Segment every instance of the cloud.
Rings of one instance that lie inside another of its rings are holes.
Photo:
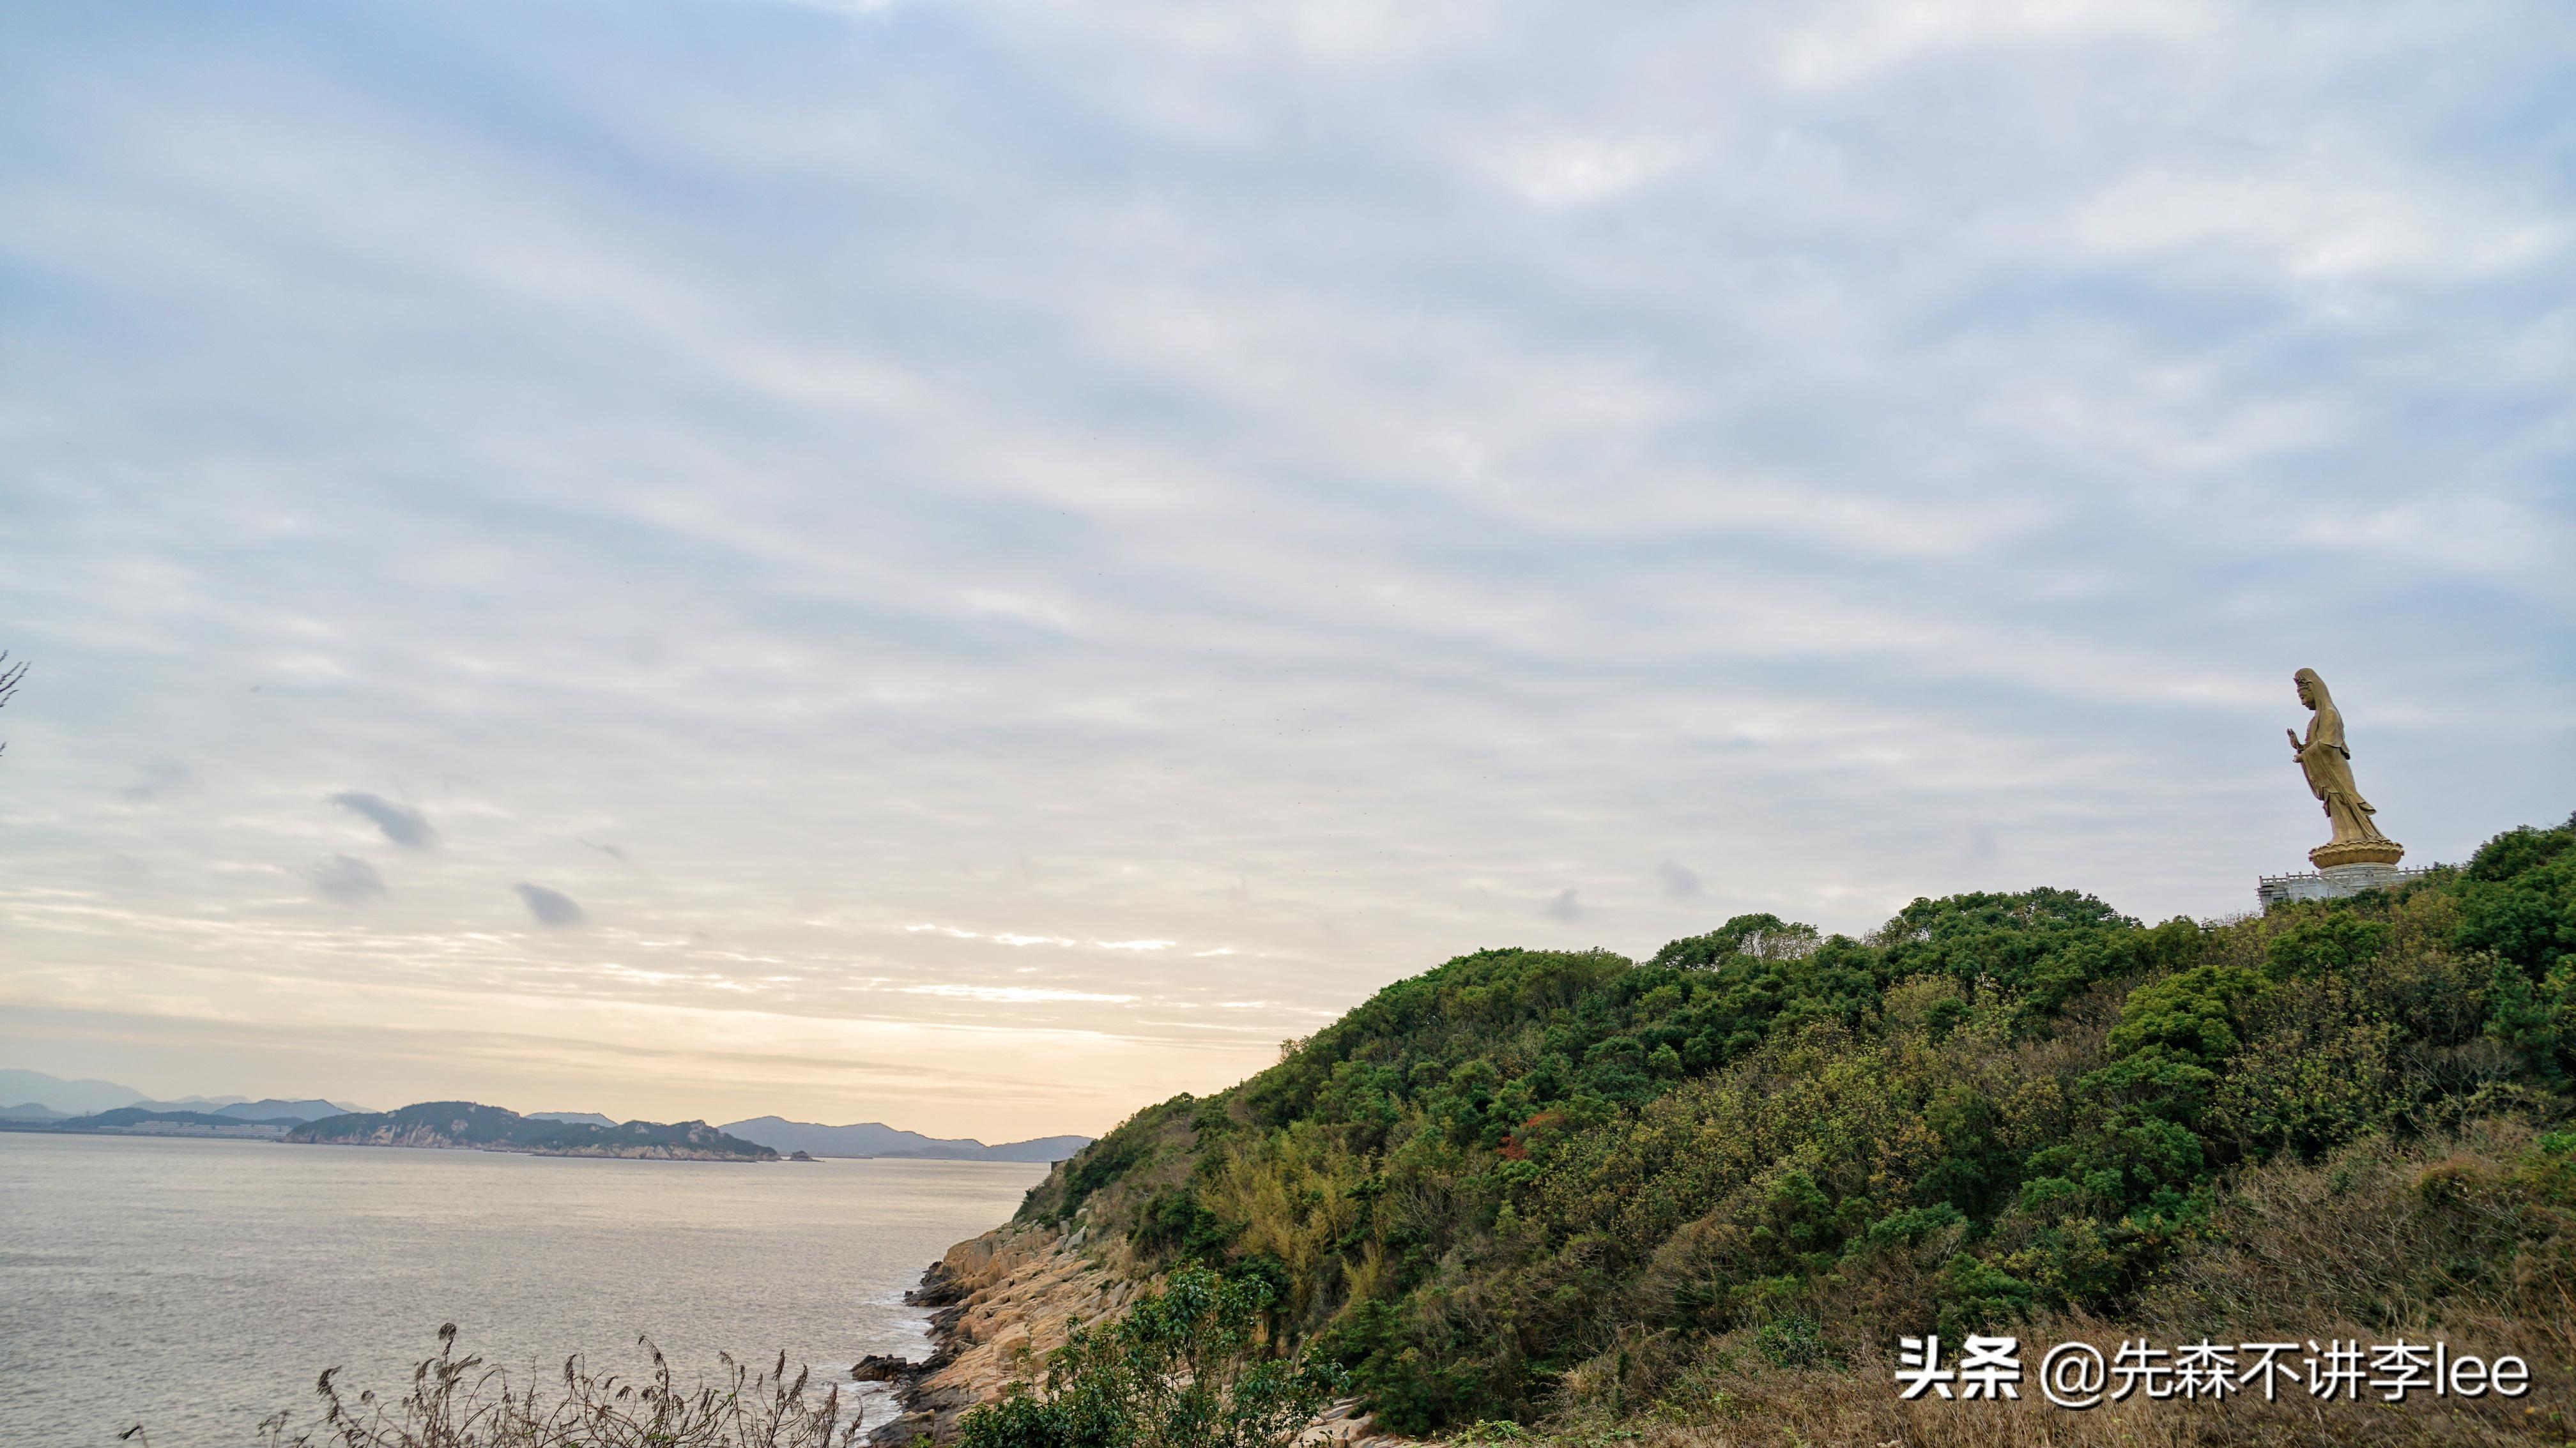
[[[518,882],[512,887],[525,904],[536,921],[541,925],[558,928],[576,926],[584,923],[586,917],[582,907],[568,895],[549,887],[528,882]]]
[[[1178,942],[1170,939],[1082,940],[1065,936],[1032,934],[1009,931],[987,933],[934,923],[912,923],[902,927],[908,934],[932,934],[956,939],[985,940],[1011,947],[1038,945],[1112,951],[1157,952],[1173,948]],[[1231,952],[1220,949],[1200,954],[1225,954]]]
[[[632,865],[630,857],[622,847],[612,843],[603,843],[577,837],[577,842],[590,849],[615,860],[622,864]]]
[[[423,814],[413,807],[368,792],[347,791],[331,795],[328,801],[373,822],[390,842],[412,849],[426,849],[434,842],[435,833]]]
[[[2302,868],[2318,822],[2278,732],[2303,721],[2286,675],[2318,666],[2345,705],[2357,777],[2412,860],[2455,860],[2539,800],[2576,800],[2576,414],[2576,186],[2539,167],[2571,83],[2557,9],[2524,1],[2300,17],[2237,2],[1698,7],[941,3],[877,15],[675,0],[598,17],[509,6],[278,10],[256,25],[19,6],[0,71],[70,79],[0,90],[0,269],[15,345],[0,349],[11,649],[83,662],[80,684],[15,702],[0,832],[0,926],[29,992],[205,1000],[280,979],[307,1051],[368,1010],[473,1022],[507,1001],[576,1005],[621,1045],[777,1037],[759,1010],[891,1035],[968,1021],[1001,1044],[969,1070],[1036,1135],[1054,1097],[1004,1082],[1023,1031],[1198,1044],[1100,1054],[1104,1117],[1240,1074],[1218,1020],[1275,1040],[1467,948],[1579,934],[1633,955],[1751,910],[1865,932],[1916,895],[2056,883],[2150,919],[2247,909],[2255,875]],[[490,931],[490,886],[557,869],[565,821],[604,829],[655,871],[579,932]],[[318,798],[393,841],[405,889],[368,899],[364,931],[313,929],[313,891],[260,866],[358,848]],[[187,809],[122,805],[139,761],[182,758]],[[909,991],[1009,976],[1039,1000]],[[415,803],[341,791],[351,779],[422,781]]]
[[[1684,147],[1665,141],[1632,144],[1588,138],[1559,138],[1530,145],[1491,162],[1493,171],[1511,188],[1533,204],[1544,207],[1575,207],[1614,199],[1648,184],[1685,162]]]
[[[1039,987],[999,987],[944,983],[903,988],[906,995],[933,996],[993,1003],[1086,1002],[1120,1004],[1134,1002],[1139,997],[1122,993],[1102,993]]]
[[[343,902],[355,902],[385,895],[387,888],[377,870],[365,860],[347,855],[333,855],[306,868],[303,873],[318,891],[327,898]]]
[[[156,761],[142,766],[140,779],[120,791],[121,797],[134,802],[147,801],[183,787],[191,781],[191,773],[186,766],[170,761]]]
[[[1655,872],[1656,883],[1660,894],[1668,900],[1685,900],[1697,898],[1703,887],[1700,877],[1693,871],[1676,861],[1666,860],[1658,865]]]

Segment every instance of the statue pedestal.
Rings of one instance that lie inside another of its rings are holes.
[[[2369,889],[2392,887],[2430,875],[2430,869],[2398,869],[2393,859],[2327,865],[2317,872],[2258,877],[2258,900],[2265,909],[2282,902],[2325,900],[2348,897]]]
[[[2321,871],[2329,872],[2342,868],[2369,866],[2392,868],[2403,858],[2404,847],[2396,842],[2382,839],[2324,844],[2308,852],[2311,862]]]

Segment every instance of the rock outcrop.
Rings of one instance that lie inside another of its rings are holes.
[[[959,1419],[971,1408],[998,1398],[1011,1381],[1041,1376],[1046,1355],[1065,1342],[1069,1325],[1114,1319],[1153,1284],[1117,1242],[1086,1250],[1084,1228],[1067,1233],[1042,1225],[1009,1225],[957,1245],[929,1269],[906,1301],[931,1308],[930,1331],[935,1353],[919,1365],[873,1356],[853,1370],[865,1381],[892,1381],[902,1415],[873,1436],[878,1448],[955,1439]],[[1378,1433],[1353,1399],[1333,1404],[1305,1440],[1318,1443],[1349,1443],[1371,1438],[1390,1448],[1399,1441]]]
[[[903,1416],[875,1436],[879,1445],[954,1438],[958,1418],[968,1409],[999,1397],[1009,1382],[1041,1373],[1045,1355],[1063,1343],[1072,1320],[1097,1321],[1117,1315],[1145,1284],[1121,1279],[1082,1251],[1082,1232],[1062,1233],[1052,1227],[1013,1225],[958,1244],[928,1270],[907,1301],[934,1308],[929,1322],[935,1354],[895,1382]]]

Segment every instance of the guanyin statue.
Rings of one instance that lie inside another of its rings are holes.
[[[2310,860],[2320,869],[2353,864],[2395,865],[2403,856],[2403,846],[2385,837],[2374,823],[2375,808],[2359,793],[2353,777],[2343,719],[2325,684],[2313,669],[2301,668],[2294,676],[2300,701],[2313,712],[2305,738],[2289,730],[2290,743],[2313,795],[2319,800],[2333,828],[2332,840],[2308,852]]]

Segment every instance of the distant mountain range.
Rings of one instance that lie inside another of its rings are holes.
[[[296,1140],[366,1140],[394,1144],[487,1146],[491,1149],[617,1155],[706,1154],[731,1160],[745,1145],[784,1155],[1051,1163],[1069,1157],[1092,1140],[1080,1135],[1054,1136],[988,1146],[979,1140],[936,1138],[874,1122],[834,1126],[762,1116],[711,1128],[699,1123],[619,1122],[599,1112],[555,1111],[516,1113],[472,1103],[424,1103],[385,1114],[322,1099],[292,1100],[194,1096],[159,1102],[130,1087],[99,1080],[66,1080],[26,1069],[0,1069],[0,1104],[1,1129],[161,1135],[282,1137],[293,1131]],[[732,1145],[691,1142],[688,1128],[726,1138]],[[442,1111],[451,1127],[423,1130]],[[305,1133],[296,1128],[329,1121],[330,1130]]]
[[[838,1126],[788,1121],[774,1115],[727,1123],[720,1129],[729,1135],[765,1145],[783,1153],[801,1151],[817,1156],[868,1158],[900,1157],[949,1160],[977,1160],[1051,1163],[1071,1156],[1091,1141],[1090,1137],[1074,1135],[1048,1137],[990,1146],[974,1139],[939,1139],[873,1122]]]
[[[99,1080],[65,1080],[42,1073],[17,1069],[0,1069],[0,1103],[19,1103],[0,1106],[0,1120],[45,1122],[67,1120],[128,1108],[157,1113],[197,1113],[243,1121],[290,1119],[299,1122],[365,1109],[356,1106],[319,1099],[289,1101],[272,1098],[254,1101],[240,1096],[191,1096],[168,1101],[154,1100],[129,1087]]]
[[[38,1072],[15,1069],[0,1069],[0,1102],[16,1102],[46,1108],[63,1115],[84,1115],[136,1104],[145,1099],[143,1093],[118,1084],[91,1079],[65,1080]]]

